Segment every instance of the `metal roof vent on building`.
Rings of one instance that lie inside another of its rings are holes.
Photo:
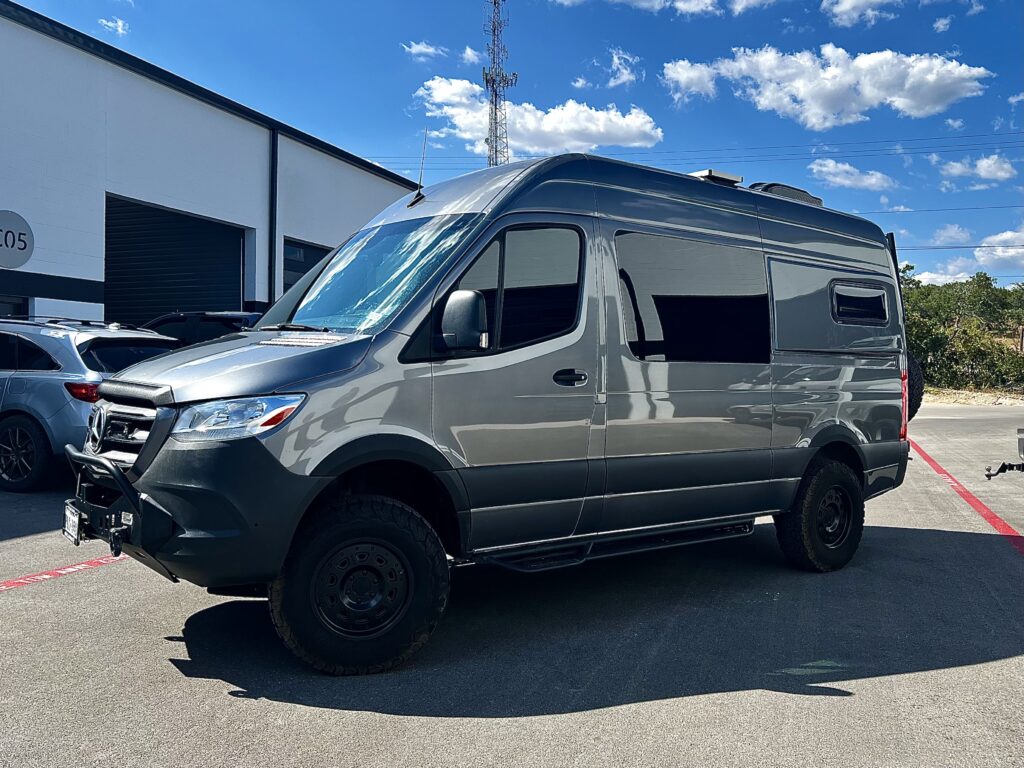
[[[738,175],[712,169],[706,169],[698,171],[692,172],[687,175],[721,185],[726,186],[734,187],[743,182],[743,177]]]
[[[790,199],[820,207],[824,206],[822,198],[814,196],[805,190],[788,185],[776,182],[758,182],[749,185],[749,189]]]

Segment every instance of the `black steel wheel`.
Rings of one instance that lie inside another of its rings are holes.
[[[818,536],[824,546],[830,549],[834,549],[841,546],[846,540],[852,528],[852,511],[851,504],[844,490],[838,485],[828,489],[819,504],[817,518]]]
[[[864,509],[863,492],[860,479],[848,465],[833,459],[816,457],[806,471],[791,511],[775,516],[776,535],[781,548],[788,561],[795,566],[804,570],[823,572],[837,570],[849,562],[859,547],[864,525]]]
[[[362,540],[342,545],[322,558],[316,570],[310,595],[317,613],[323,622],[345,636],[369,638],[384,632],[401,618],[407,608],[411,591],[411,576],[409,567],[403,556],[386,542],[378,540]]]
[[[341,495],[324,501],[307,516],[297,532],[281,573],[270,585],[268,595],[272,620],[281,639],[296,656],[320,671],[340,675],[363,674],[388,670],[407,659],[426,642],[446,609],[449,590],[449,568],[446,554],[435,531],[414,509],[393,499],[377,496]]]
[[[0,489],[13,492],[25,492],[37,489],[44,483],[52,464],[52,457],[48,440],[46,435],[36,422],[25,416],[17,415],[0,420]]]

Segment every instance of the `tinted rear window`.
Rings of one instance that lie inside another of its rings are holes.
[[[141,339],[96,339],[78,348],[84,363],[89,369],[102,373],[114,373],[135,364],[164,353],[171,351],[179,346],[165,341],[152,341]]]

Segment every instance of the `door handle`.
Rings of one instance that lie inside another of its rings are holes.
[[[581,386],[587,382],[588,376],[586,372],[575,369],[562,369],[555,372],[552,378],[555,383],[562,386]]]

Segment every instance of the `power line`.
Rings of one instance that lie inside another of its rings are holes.
[[[818,159],[849,160],[888,157],[899,157],[930,154],[940,154],[944,152],[996,149],[1018,149],[1024,146],[1024,141],[1010,143],[975,145],[959,145],[946,148],[940,147],[929,147],[911,150],[869,151],[859,151],[843,154],[821,153],[782,155],[761,155],[718,157],[704,157],[689,159],[657,159],[659,166],[667,169],[682,166],[734,163],[754,164],[768,162],[777,163],[814,161]],[[483,167],[483,158],[477,163],[469,163],[463,160],[436,158],[427,162],[427,169],[441,171],[475,170]],[[373,158],[381,162],[397,162],[393,160]],[[520,159],[530,159],[520,155]]]
[[[1004,137],[1024,135],[1024,130],[986,133],[964,134],[953,136],[937,136],[897,139],[884,139],[821,143],[723,147],[663,150],[629,150],[601,153],[608,156],[662,154],[688,154],[712,152],[747,151],[774,149],[812,148],[826,146],[848,146],[874,144],[895,144],[925,141],[961,141],[965,139],[997,136]],[[366,155],[367,158],[396,160],[407,159],[418,159],[418,156],[402,155]],[[470,154],[448,156],[453,160],[474,159],[478,156]],[[518,157],[526,159],[535,159],[549,156],[544,154],[519,154]]]
[[[1024,243],[1018,244],[1003,244],[997,245],[993,244],[971,245],[936,245],[914,246],[903,246],[898,248],[899,251],[907,251],[930,250],[928,251],[941,250],[974,249],[989,248],[1019,248],[1024,249]]]
[[[856,215],[881,214],[899,214],[929,212],[943,212],[964,211],[987,210],[1024,208],[1024,205],[1017,204],[1013,205],[1001,205],[981,206],[959,207],[935,208],[922,208],[902,210],[887,210],[857,211]]]

